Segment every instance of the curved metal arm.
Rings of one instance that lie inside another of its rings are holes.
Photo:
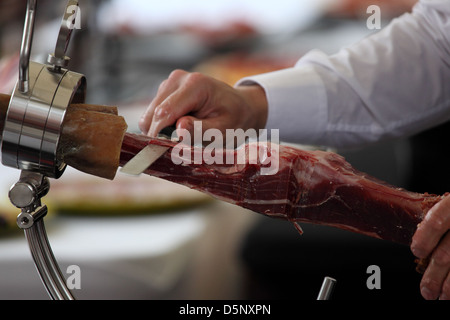
[[[9,197],[12,204],[21,209],[21,213],[17,216],[17,225],[24,231],[36,268],[45,287],[50,297],[55,300],[75,300],[67,286],[63,275],[60,270],[49,243],[46,232],[43,219],[46,215],[48,211],[47,206],[41,204],[41,197],[45,196],[49,190],[50,185],[47,177],[35,172],[22,171],[21,176],[19,181],[10,188]]]
[[[74,300],[74,298],[67,286],[64,278],[60,270],[49,243],[46,232],[43,219],[42,218],[37,221],[35,221],[31,227],[24,230],[25,234],[36,268],[45,287],[50,297],[54,300]]]
[[[28,0],[27,4],[27,8],[24,29],[22,41],[20,54],[19,71],[19,90],[23,93],[27,93],[29,89],[29,65],[34,29],[35,16],[36,12],[37,0]]]

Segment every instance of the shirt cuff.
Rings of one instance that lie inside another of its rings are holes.
[[[326,131],[327,121],[327,98],[323,83],[319,75],[315,70],[316,66],[312,65],[303,65],[298,67],[285,69],[277,71],[244,78],[238,81],[235,86],[257,84],[261,86],[265,91],[268,104],[268,118],[266,126],[267,130],[275,129],[279,130],[279,134],[280,140],[287,142],[316,145],[321,140]]]

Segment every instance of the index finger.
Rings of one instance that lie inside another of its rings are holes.
[[[175,124],[178,119],[195,111],[206,102],[203,94],[197,92],[201,89],[195,89],[191,91],[179,88],[164,100],[162,103],[155,107],[151,124],[148,134],[150,136],[155,136],[165,127]]]
[[[139,121],[139,127],[144,134],[148,134],[154,117],[155,109],[166,99],[174,92],[177,90],[187,73],[182,70],[173,70],[166,80],[162,81],[158,88],[156,95],[146,110]]]
[[[430,209],[430,210],[426,215],[424,219],[419,225],[412,239],[411,249],[415,256],[419,258],[425,258],[429,256],[433,250],[438,244],[440,240],[449,229],[450,227],[450,196],[446,196],[446,197]]]

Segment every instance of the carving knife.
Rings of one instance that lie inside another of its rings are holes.
[[[136,176],[141,174],[149,167],[166,152],[170,148],[165,146],[153,145],[148,145],[144,148],[122,167],[120,170],[123,173]],[[175,131],[175,127],[167,127],[158,134],[158,138],[164,138],[169,139],[172,137],[172,133]]]

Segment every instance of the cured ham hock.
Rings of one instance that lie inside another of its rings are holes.
[[[108,179],[113,179],[119,166],[119,160],[122,140],[127,128],[124,118],[118,115],[118,109],[115,107],[96,105],[80,104],[72,104],[66,110],[59,140],[57,155],[66,164],[86,173]],[[6,116],[10,99],[10,95],[0,94],[0,141],[2,136]]]
[[[409,245],[416,228],[431,207],[441,200],[443,196],[411,192],[388,184],[355,169],[342,157],[334,153],[319,151],[308,151],[280,145],[276,150],[279,161],[277,174],[261,174],[262,162],[250,163],[248,155],[247,162],[230,164],[207,163],[175,164],[180,162],[172,152],[179,143],[168,140],[156,139],[125,132],[127,127],[123,118],[117,115],[117,109],[103,106],[73,105],[68,108],[63,125],[59,154],[68,165],[87,173],[109,179],[113,179],[119,166],[123,166],[149,143],[168,147],[167,151],[145,171],[145,173],[199,190],[220,199],[268,216],[289,220],[301,231],[300,224],[304,222],[327,225],[402,244]],[[2,129],[9,96],[0,95],[0,129]],[[197,153],[203,153],[204,149],[185,146],[185,152],[194,159]],[[224,150],[222,156],[236,159],[240,150]],[[257,148],[269,148],[264,152],[276,152],[269,144],[259,144]],[[243,148],[247,155],[250,145],[246,144]]]

